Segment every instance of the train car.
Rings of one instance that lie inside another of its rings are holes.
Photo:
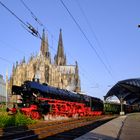
[[[34,119],[39,119],[43,116],[50,118],[51,117],[61,116],[64,117],[73,117],[93,115],[101,115],[103,112],[103,103],[100,99],[86,95],[81,94],[72,92],[64,89],[60,89],[55,87],[50,86],[46,84],[40,84],[39,82],[31,81],[25,81],[23,85],[19,86],[12,86],[12,95],[15,96],[15,95],[18,97],[17,100],[18,107],[21,112],[28,116],[29,116]]]
[[[121,107],[119,103],[109,102],[105,102],[104,105],[104,113],[107,114],[119,114],[121,110]]]
[[[107,114],[120,114],[121,110],[121,104],[120,103],[110,102],[105,102],[104,105],[104,113]],[[126,115],[126,113],[138,112],[136,111],[138,111],[138,107],[134,105],[124,104],[122,105],[122,109]]]

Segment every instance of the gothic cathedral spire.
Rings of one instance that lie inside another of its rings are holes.
[[[49,51],[48,42],[48,38],[46,37],[45,39],[45,31],[43,28],[42,38],[41,42],[41,46],[40,50],[42,55],[50,60],[51,60]]]
[[[59,39],[58,43],[57,54],[56,53],[54,60],[55,58],[55,64],[58,65],[66,65],[66,56],[64,54],[64,50],[62,36],[62,30],[60,29]]]

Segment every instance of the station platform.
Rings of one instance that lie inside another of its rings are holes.
[[[75,139],[73,140],[140,140],[140,113],[131,113],[133,114],[124,115],[112,120],[101,126]]]

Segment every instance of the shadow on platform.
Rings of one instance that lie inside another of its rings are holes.
[[[106,123],[111,120],[113,119],[108,119],[106,120],[101,120],[91,123],[91,124],[80,127],[67,131],[61,133],[51,136],[50,136],[44,139],[47,140],[73,140],[89,132],[90,134],[89,130],[90,131]],[[90,139],[93,140],[95,139]]]

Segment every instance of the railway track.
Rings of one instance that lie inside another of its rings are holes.
[[[60,140],[64,140],[62,139],[68,140],[72,140],[77,137],[84,134],[91,130],[116,117],[116,116],[98,116],[94,117],[87,117],[75,119],[66,120],[60,121],[46,122],[46,121],[38,123],[34,125],[17,127],[13,127],[2,129],[0,129],[0,139],[5,140],[9,140],[13,139],[18,140],[32,140],[37,139]]]

